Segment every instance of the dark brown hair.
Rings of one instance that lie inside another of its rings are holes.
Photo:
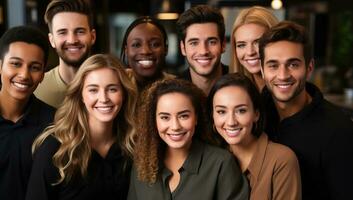
[[[160,172],[159,166],[163,161],[166,145],[160,137],[158,133],[156,122],[156,115],[157,103],[161,96],[171,93],[181,93],[189,98],[195,110],[195,113],[197,117],[197,124],[195,128],[194,138],[196,137],[204,141],[209,142],[210,135],[207,126],[207,120],[204,108],[206,98],[203,92],[197,87],[190,82],[178,79],[167,79],[153,83],[151,87],[146,91],[144,98],[144,103],[140,109],[138,117],[139,123],[137,134],[138,134],[137,143],[134,150],[135,154],[134,159],[138,174],[138,178],[142,181],[153,183],[157,180],[158,175]]]
[[[186,31],[189,26],[196,23],[214,23],[217,25],[218,33],[221,42],[225,41],[224,40],[225,34],[225,27],[223,15],[216,9],[206,5],[198,5],[194,7],[193,7],[182,13],[177,22],[177,31],[179,39],[179,40],[184,42],[186,35]]]
[[[264,51],[267,45],[271,43],[282,41],[288,41],[290,42],[302,44],[305,62],[307,64],[309,64],[313,57],[312,52],[312,48],[310,43],[308,39],[307,33],[304,27],[294,22],[288,21],[282,21],[268,30],[268,31],[263,34],[259,41],[259,53],[261,58],[262,68],[264,61],[265,53]]]
[[[259,112],[259,118],[253,127],[251,132],[255,137],[259,137],[263,131],[264,123],[264,116],[263,107],[260,94],[254,83],[246,76],[240,73],[234,73],[232,74],[228,74],[223,76],[215,83],[211,89],[207,100],[208,114],[210,122],[214,123],[213,118],[213,100],[216,92],[225,87],[231,86],[235,86],[244,89],[249,96],[251,100],[254,110]],[[218,138],[219,134],[213,134],[217,141],[223,141],[223,139]],[[219,142],[222,143],[224,142]]]
[[[48,25],[50,32],[52,31],[52,20],[56,14],[63,12],[74,12],[86,15],[88,19],[89,27],[91,29],[93,29],[93,14],[91,9],[90,4],[87,0],[52,0],[48,5],[45,12],[44,19],[45,21]]]

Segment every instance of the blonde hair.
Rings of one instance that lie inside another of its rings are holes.
[[[231,46],[232,50],[231,57],[232,55],[231,62],[231,66],[234,71],[234,72],[238,72],[244,74],[248,77],[254,82],[254,79],[251,73],[246,70],[246,68],[240,64],[239,60],[236,55],[236,42],[235,37],[234,35],[237,29],[243,25],[248,24],[256,24],[264,27],[268,29],[278,23],[278,21],[276,17],[267,9],[263,7],[259,6],[254,6],[249,8],[241,10],[234,22],[232,30],[231,39]]]
[[[33,153],[44,141],[48,136],[52,136],[61,143],[59,148],[53,157],[54,166],[58,168],[60,176],[58,182],[53,184],[58,184],[64,181],[69,181],[79,171],[82,176],[86,175],[89,160],[91,155],[92,149],[90,145],[90,132],[88,124],[88,116],[85,105],[82,100],[82,92],[84,81],[88,73],[103,68],[107,68],[113,70],[120,80],[123,90],[124,101],[120,111],[114,121],[116,125],[116,139],[123,153],[128,157],[132,157],[135,136],[136,132],[134,127],[134,117],[137,98],[137,90],[128,77],[121,62],[111,55],[103,54],[97,54],[88,58],[81,66],[77,72],[72,82],[69,84],[65,99],[55,114],[54,124],[46,128],[42,134],[34,141],[32,148]]]

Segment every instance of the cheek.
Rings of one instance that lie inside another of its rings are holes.
[[[165,122],[159,119],[156,119],[156,123],[157,129],[159,133],[162,133],[166,131],[168,127],[168,123]]]

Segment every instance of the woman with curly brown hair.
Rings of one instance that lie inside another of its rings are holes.
[[[146,94],[145,103],[141,108],[139,115],[140,122],[134,160],[135,166],[132,171],[128,199],[145,199],[143,200],[174,199],[248,199],[248,185],[233,157],[229,152],[205,143],[207,140],[208,132],[206,128],[206,116],[203,107],[205,100],[203,92],[191,83],[183,80],[170,79],[157,82],[153,84]]]
[[[66,199],[106,199],[126,199],[130,171],[133,140],[135,133],[133,117],[134,118],[137,94],[136,88],[129,79],[120,61],[112,56],[104,54],[97,54],[87,59],[79,69],[74,79],[69,85],[64,101],[55,114],[54,124],[46,129],[35,141],[33,145],[34,159],[26,197],[27,200]]]

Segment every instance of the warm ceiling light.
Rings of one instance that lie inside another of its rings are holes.
[[[280,0],[272,0],[271,5],[272,8],[278,10],[276,9],[281,9],[283,5],[282,1]]]
[[[179,15],[178,13],[158,13],[157,16],[158,19],[163,20],[173,20],[178,19]]]

